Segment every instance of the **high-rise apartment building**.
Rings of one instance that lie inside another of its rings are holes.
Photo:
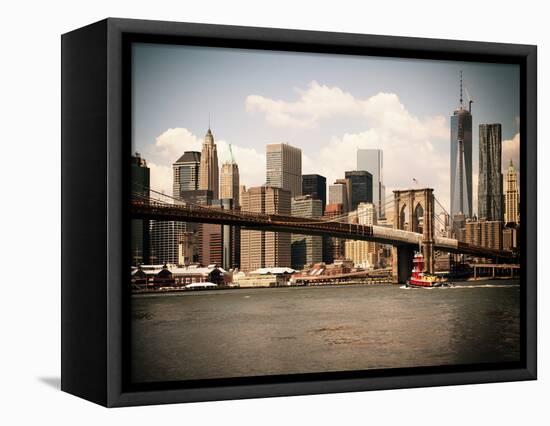
[[[219,173],[217,153],[217,149],[211,129],[209,128],[206,134],[203,142],[200,162],[199,181],[199,189],[212,191],[213,195],[213,199],[218,199],[219,191]]]
[[[385,187],[383,181],[383,151],[380,149],[357,149],[357,170],[365,170],[372,174],[372,201],[376,207],[377,213],[377,217],[381,218],[385,218]]]
[[[468,109],[464,108],[462,93],[462,74],[461,72],[460,87],[460,101],[459,108],[455,110],[451,118],[450,151],[450,165],[451,185],[450,189],[451,199],[451,216],[454,221],[455,215],[462,214],[467,218],[472,218],[472,127],[471,100]]]
[[[268,144],[266,147],[266,186],[280,188],[290,191],[291,197],[302,196],[302,150],[285,143]]]
[[[360,203],[372,203],[373,198],[372,187],[373,178],[370,172],[363,170],[359,170],[355,171],[345,171],[345,177],[349,182],[348,192],[349,200],[349,206],[350,210],[355,210]]]
[[[479,127],[479,163],[478,186],[478,216],[480,220],[495,221],[503,221],[504,217],[503,210],[503,186],[502,163],[501,157],[502,151],[501,124],[481,124]]]
[[[377,245],[371,242],[355,240],[345,240],[345,258],[352,261],[355,266],[365,268],[373,268],[377,266],[378,260]]]
[[[239,206],[239,169],[237,163],[232,161],[230,162],[226,162],[222,165],[220,177],[220,199],[232,199],[234,202],[234,207]]]
[[[149,263],[150,236],[150,232],[149,228],[150,224],[148,220],[136,219],[131,219],[131,248],[132,264],[136,266],[139,264],[145,264]],[[150,195],[150,170],[147,165],[146,160],[142,158],[139,153],[135,153],[131,158],[131,176],[132,192],[134,196],[148,198]]]
[[[291,237],[289,233],[261,231],[255,231],[243,229],[241,233],[241,270],[248,272],[263,267],[288,267],[291,262]],[[279,188],[267,187],[252,187],[241,194],[241,210],[256,213],[290,215],[291,211],[291,200],[290,191]]]
[[[506,175],[504,195],[505,197],[505,223],[519,223],[519,198],[518,175],[513,163],[511,159],[509,165]]]
[[[314,198],[321,200],[323,213],[327,202],[326,183],[326,177],[316,174],[307,174],[302,176],[302,195],[308,195]]]
[[[377,212],[378,210],[374,203],[360,203],[357,208],[358,224],[372,226],[377,224]]]
[[[173,190],[172,197],[177,200],[181,199],[181,193],[184,191],[188,191],[197,190],[199,187],[199,174],[201,155],[199,152],[191,151],[187,151],[172,165],[173,175]]]
[[[323,258],[323,237],[319,236],[296,234],[291,234],[291,262],[292,268],[300,270],[304,268],[305,265],[309,265],[321,262]],[[323,212],[322,205],[322,201],[309,195],[305,195],[297,197],[291,199],[291,212],[292,216],[311,218],[321,218]]]
[[[344,246],[346,258],[353,261],[356,266],[367,267],[375,267],[378,263],[378,256],[379,244],[373,242],[356,240],[346,240]],[[355,212],[353,221],[359,224],[364,225],[372,226],[377,224],[377,212],[378,210],[374,203],[360,203]]]
[[[464,226],[463,231],[463,241],[470,244],[493,249],[502,250],[503,246],[502,236],[503,237],[503,221],[495,221],[477,220],[475,221],[467,221]]]

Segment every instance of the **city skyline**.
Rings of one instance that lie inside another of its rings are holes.
[[[520,297],[524,226],[519,215],[519,109],[520,77],[517,65],[146,44],[132,46],[132,178],[138,188],[130,198],[132,265],[129,269],[132,306],[133,371],[136,382],[251,376],[250,371],[271,375],[387,367],[392,368],[512,361],[520,359]],[[299,369],[294,365],[305,348],[312,356]]]
[[[423,186],[432,186],[441,201],[449,205],[449,150],[450,114],[458,106],[458,72],[463,69],[465,85],[473,96],[473,187],[477,189],[477,125],[486,122],[501,122],[503,145],[502,161],[504,170],[511,159],[518,165],[519,73],[513,66],[503,65],[325,55],[148,45],[139,44],[134,49],[134,151],[139,151],[151,167],[151,186],[171,193],[171,165],[186,151],[201,151],[202,138],[211,115],[220,163],[230,160],[229,143],[233,146],[236,164],[246,164],[241,170],[241,183],[249,187],[265,184],[265,144],[286,142],[303,150],[303,174],[314,173],[326,176],[328,186],[348,170],[355,170],[356,149],[381,149],[384,153],[385,183],[388,195],[394,189],[412,186],[413,177]],[[249,75],[273,63],[274,59],[290,66],[285,71],[265,69],[265,80],[251,79],[248,90],[242,86]],[[238,60],[243,73],[220,76],[211,68],[214,60],[233,70]],[[194,73],[192,79],[214,78],[206,85],[197,81],[191,87],[184,74],[198,69],[205,70],[198,78]],[[430,161],[430,169],[421,170],[422,161]],[[401,167],[404,161],[411,162],[413,167]],[[476,190],[472,207],[477,208]],[[180,100],[184,89],[187,97],[185,101]],[[142,102],[144,95],[154,101]],[[334,152],[339,152],[338,161],[334,161]],[[373,71],[387,71],[373,76]],[[154,102],[160,95],[164,102]]]

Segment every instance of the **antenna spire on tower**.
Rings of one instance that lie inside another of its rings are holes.
[[[460,106],[464,105],[463,104],[463,81],[462,70],[460,70]]]
[[[227,144],[229,145],[229,149],[231,158],[231,161],[234,165],[235,161],[232,149],[232,145],[231,144]]]

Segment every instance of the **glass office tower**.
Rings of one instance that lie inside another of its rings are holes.
[[[372,174],[372,201],[376,207],[376,212],[378,218],[385,218],[385,187],[383,181],[383,151],[380,149],[357,149],[357,170],[365,170]]]
[[[450,191],[451,197],[451,217],[454,219],[456,215],[463,215],[467,218],[472,218],[472,128],[471,101],[468,109],[464,108],[462,96],[462,76],[461,79],[460,104],[451,117],[450,163],[451,185]]]

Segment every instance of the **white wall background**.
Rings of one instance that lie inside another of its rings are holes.
[[[59,391],[60,315],[60,34],[109,16],[195,22],[396,35],[539,44],[539,188],[548,182],[549,146],[548,118],[550,113],[547,79],[550,74],[548,16],[545,2],[535,1],[401,1],[356,2],[343,0],[327,2],[269,1],[118,1],[24,1],[2,3],[0,66],[0,180],[2,184],[0,246],[0,330],[0,423],[7,425],[28,424],[69,424],[92,425],[123,424],[146,425],[174,422],[192,424],[265,424],[269,425],[314,424],[406,424],[410,425],[547,424],[550,417],[546,393],[550,391],[547,359],[549,347],[549,295],[543,273],[539,281],[539,381],[531,382],[252,400],[107,410]],[[539,191],[539,241],[550,238],[545,213],[550,206],[547,195]],[[539,244],[541,265],[547,260],[550,252]]]

